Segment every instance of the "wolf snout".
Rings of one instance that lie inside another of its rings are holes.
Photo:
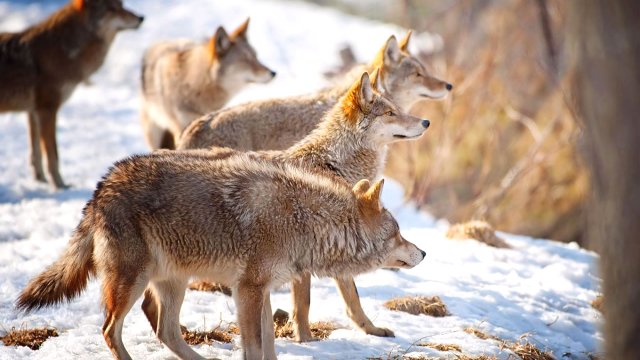
[[[144,16],[137,16],[139,24],[141,24],[144,20]]]
[[[430,125],[430,121],[426,119],[423,119],[421,122],[422,125],[425,129],[429,127]]]
[[[420,251],[422,255],[422,259],[424,259],[426,256],[426,252],[422,250],[420,250]]]
[[[449,91],[451,91],[453,89],[453,85],[451,83],[447,83],[446,85],[446,89]]]
[[[275,71],[271,70],[270,71],[271,77],[273,78],[275,77],[277,73]]]

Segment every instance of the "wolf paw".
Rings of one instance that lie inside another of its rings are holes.
[[[295,341],[300,343],[305,342],[311,342],[318,341],[321,339],[314,337],[310,332],[307,334],[296,334],[295,337]]]
[[[376,327],[372,327],[364,329],[366,334],[371,335],[382,337],[395,337],[394,332],[391,330],[386,328]]]

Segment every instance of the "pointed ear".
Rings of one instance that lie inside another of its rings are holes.
[[[396,38],[393,34],[392,36],[390,36],[385,45],[383,52],[383,64],[391,66],[397,63],[400,59],[400,49],[397,42]]]
[[[247,31],[250,19],[250,17],[248,17],[241,25],[232,32],[231,37],[231,38],[235,39],[236,38],[242,38],[246,39],[247,37]]]
[[[359,99],[361,105],[366,106],[372,103],[374,95],[373,94],[373,89],[370,81],[369,74],[366,72],[361,75],[359,90]]]
[[[407,34],[405,35],[403,39],[400,40],[399,45],[400,50],[404,52],[408,52],[408,47],[410,39],[412,34],[412,30],[408,30]]]
[[[85,5],[85,0],[72,0],[72,4],[73,8],[74,8],[79,11],[82,11]]]
[[[369,188],[370,187],[370,183],[368,179],[362,179],[356,183],[352,189],[353,193],[357,196],[361,196],[364,195]]]
[[[209,42],[209,48],[212,58],[220,57],[226,53],[231,45],[231,40],[228,35],[224,28],[221,26],[217,28],[216,32]]]
[[[383,83],[382,78],[382,68],[378,66],[370,76],[372,88],[381,93],[384,93],[384,88],[382,84]]]
[[[365,196],[372,205],[377,205],[378,209],[382,209],[381,196],[382,189],[384,184],[384,179],[380,179],[370,187],[368,191],[366,192]]]

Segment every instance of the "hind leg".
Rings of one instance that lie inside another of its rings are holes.
[[[179,314],[186,290],[187,279],[171,279],[173,280],[157,281],[152,283],[158,309],[157,336],[165,345],[181,359],[204,359],[190,347],[181,336],[179,321]]]
[[[146,287],[144,294],[144,299],[141,307],[152,328],[154,333],[157,333],[158,316],[159,316],[158,310],[157,297],[154,291],[153,287]]]
[[[33,175],[37,181],[46,182],[46,180],[42,165],[42,151],[40,141],[40,124],[36,112],[32,111],[28,113],[29,144],[30,142],[30,163]]]
[[[103,283],[103,300],[105,308],[106,318],[102,329],[105,340],[108,346],[116,359],[131,359],[122,341],[122,331],[124,319],[136,300],[143,292],[148,281],[145,275],[140,275],[137,279],[133,279],[129,281],[130,277],[124,276],[119,276],[112,274],[108,274]]]
[[[145,104],[142,104],[143,108],[140,115],[145,139],[151,150],[155,150],[163,148],[166,149],[174,149],[175,147],[173,135],[166,129],[158,125],[151,117],[145,109]]]
[[[262,321],[261,326],[262,338],[263,360],[277,360],[275,349],[275,334],[273,316],[272,310],[270,302],[270,293],[271,292],[267,291],[264,296],[262,314]]]

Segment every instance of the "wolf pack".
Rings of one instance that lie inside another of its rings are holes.
[[[422,262],[426,253],[401,236],[397,221],[381,204],[382,176],[388,144],[420,138],[431,123],[407,113],[418,100],[444,98],[452,89],[452,85],[431,75],[420,61],[408,51],[411,31],[399,40],[391,35],[371,62],[357,66],[331,86],[307,95],[258,101],[225,108],[226,102],[250,83],[269,83],[277,74],[260,62],[248,38],[249,18],[231,33],[219,26],[212,37],[203,42],[181,40],[161,42],[150,46],[143,55],[141,70],[141,119],[144,137],[152,152],[117,161],[97,185],[67,246],[60,258],[28,283],[16,301],[17,309],[29,311],[65,302],[79,295],[93,276],[101,279],[105,320],[102,329],[106,344],[116,359],[131,359],[122,341],[123,320],[137,299],[143,296],[142,309],[159,340],[181,359],[202,359],[181,337],[179,314],[189,280],[198,279],[219,283],[232,289],[244,359],[277,359],[269,291],[290,282],[293,301],[292,319],[296,342],[314,341],[309,324],[311,275],[333,278],[345,302],[347,313],[353,324],[367,334],[386,337],[395,336],[392,330],[375,326],[362,309],[353,276],[381,268],[411,268]],[[42,150],[46,157],[48,181],[58,190],[67,187],[59,173],[55,127],[57,112],[79,83],[85,82],[102,64],[115,35],[122,30],[139,28],[144,18],[124,8],[120,0],[72,0],[46,19],[19,33],[0,33],[0,112],[21,111],[28,112],[31,168],[35,179],[46,182]]]

